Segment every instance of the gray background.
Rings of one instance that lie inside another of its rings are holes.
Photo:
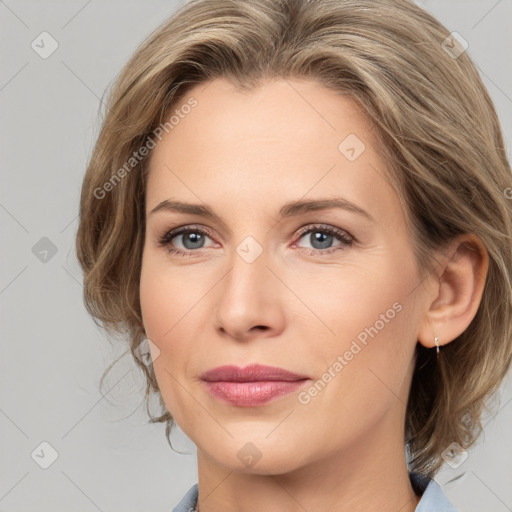
[[[90,0],[46,1],[0,0],[0,26],[1,67],[0,84],[1,128],[0,141],[3,184],[0,195],[0,220],[2,227],[0,290],[1,321],[0,400],[0,511],[170,511],[197,478],[194,444],[178,429],[172,434],[173,447],[188,454],[173,453],[164,438],[164,425],[149,425],[142,403],[144,380],[127,356],[113,370],[108,381],[112,390],[102,397],[98,389],[99,376],[115,356],[125,351],[121,343],[112,346],[90,318],[82,303],[81,273],[74,254],[79,194],[85,166],[99,131],[99,103],[104,91],[140,42],[182,3],[174,1],[108,1]],[[449,30],[459,32],[469,43],[468,51],[476,62],[494,100],[502,123],[510,156],[512,133],[512,0],[427,0],[417,2],[438,17]],[[447,467],[436,478],[461,512],[512,511],[512,378],[503,384],[497,417],[486,419],[485,434],[458,469]],[[30,45],[45,30],[60,46],[45,60]],[[39,465],[50,462],[51,450],[40,443],[48,442],[59,456],[46,470]],[[43,262],[41,249],[50,250]]]

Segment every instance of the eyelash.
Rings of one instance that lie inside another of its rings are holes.
[[[349,233],[329,225],[321,224],[309,225],[299,229],[296,236],[300,239],[305,235],[314,232],[318,232],[334,236],[343,243],[333,248],[323,250],[302,248],[298,251],[311,255],[324,255],[333,253],[347,248],[352,246],[355,240]],[[166,249],[168,253],[180,255],[186,257],[198,252],[198,249],[185,251],[171,247],[170,246],[171,241],[178,236],[190,233],[199,233],[213,238],[212,233],[208,230],[204,228],[192,226],[187,226],[171,230],[164,234],[158,241],[158,246]]]

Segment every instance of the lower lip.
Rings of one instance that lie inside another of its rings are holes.
[[[214,396],[234,405],[250,407],[266,403],[275,398],[285,395],[294,391],[301,387],[308,379],[294,381],[268,381],[246,382],[231,382],[225,381],[209,382],[205,381],[208,392]]]

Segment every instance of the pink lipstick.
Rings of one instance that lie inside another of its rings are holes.
[[[285,395],[298,389],[310,378],[281,368],[256,364],[252,364],[242,368],[231,365],[222,366],[209,370],[201,376],[209,393],[218,398],[234,405],[249,407],[260,405],[280,396]]]

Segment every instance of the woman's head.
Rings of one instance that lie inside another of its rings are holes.
[[[504,194],[512,180],[493,104],[466,52],[454,52],[446,29],[410,1],[191,1],[144,42],[121,73],[110,96],[105,120],[84,180],[76,250],[85,275],[85,298],[88,309],[108,330],[124,332],[129,338],[133,355],[147,336],[160,353],[151,366],[139,361],[148,379],[148,389],[159,393],[168,410],[156,420],[171,422],[173,417],[204,453],[233,468],[240,449],[250,441],[263,456],[251,471],[287,471],[338,450],[347,452],[371,431],[374,443],[405,422],[412,469],[430,475],[440,466],[442,451],[454,441],[467,446],[477,432],[484,397],[498,386],[511,360],[512,260],[512,205]],[[298,392],[255,408],[235,407],[210,396],[200,375],[214,366],[254,362],[283,367],[312,379]],[[307,210],[287,203],[337,198],[346,201],[343,208]],[[171,201],[211,207],[217,218],[189,211],[170,211]],[[439,360],[433,347],[437,335],[442,346]],[[189,252],[188,257],[167,251],[171,248]],[[194,237],[176,233],[185,226]]]

